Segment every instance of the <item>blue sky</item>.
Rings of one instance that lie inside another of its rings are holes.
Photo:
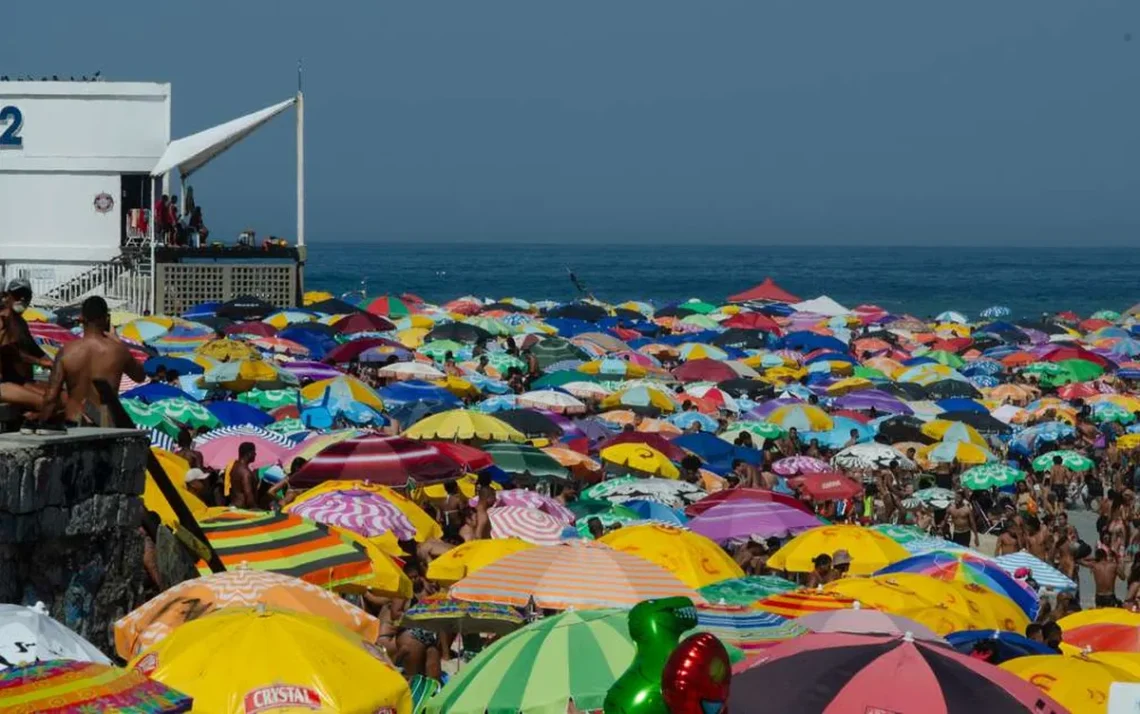
[[[111,79],[172,81],[175,135],[190,133],[287,97],[294,90],[296,58],[304,57],[306,85],[309,241],[426,239],[807,242],[1004,243],[1129,242],[1140,228],[1140,36],[1140,6],[1124,0],[805,0],[634,0],[562,2],[515,0],[404,2],[249,0],[191,3],[49,0],[5,5],[0,74],[69,75],[100,71]],[[292,120],[284,117],[201,172],[194,186],[214,230],[228,235],[245,226],[290,236],[293,217]]]

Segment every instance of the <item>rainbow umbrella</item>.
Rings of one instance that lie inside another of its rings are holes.
[[[414,627],[444,633],[485,633],[497,635],[504,635],[521,627],[527,622],[516,609],[508,606],[485,603],[468,602],[446,597],[433,597],[422,601],[405,611],[401,625],[408,627]]]
[[[1011,576],[998,564],[991,560],[966,551],[935,551],[912,556],[887,566],[875,574],[882,575],[893,573],[914,573],[926,575],[940,580],[983,587],[997,594],[1006,596],[1016,604],[1032,619],[1036,617],[1039,607],[1038,595]]]
[[[193,703],[189,697],[132,669],[123,669],[103,664],[62,660],[50,660],[11,668],[0,672],[0,712],[8,714],[79,714],[102,712],[116,712],[122,714],[170,714],[189,711]]]
[[[807,628],[785,617],[768,612],[760,611],[741,606],[719,605],[702,605],[697,608],[698,625],[695,631],[711,633],[726,643],[732,644],[747,653],[753,653],[767,648],[777,643],[808,633]]]

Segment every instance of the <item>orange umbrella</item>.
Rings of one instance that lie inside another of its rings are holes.
[[[801,589],[773,595],[756,602],[752,608],[787,617],[793,618],[812,613],[834,610],[850,609],[858,604],[855,599],[834,593],[819,590]]]
[[[552,457],[561,465],[569,469],[574,477],[586,481],[598,481],[602,474],[602,464],[584,454],[567,448],[550,446],[541,450]]]
[[[636,427],[637,431],[653,433],[659,433],[666,436],[678,436],[684,433],[681,429],[667,421],[658,419],[646,418]]]

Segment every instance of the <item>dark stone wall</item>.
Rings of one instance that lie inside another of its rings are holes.
[[[140,527],[145,470],[149,439],[144,431],[83,428],[58,437],[0,435],[0,602],[30,604],[41,601],[48,605],[51,615],[113,656],[112,623],[144,601],[143,538]]]

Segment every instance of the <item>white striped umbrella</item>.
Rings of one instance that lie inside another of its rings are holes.
[[[559,544],[562,540],[562,533],[566,524],[560,519],[537,509],[518,506],[504,506],[490,509],[488,513],[490,520],[492,537],[497,539],[508,538],[517,538],[538,545],[551,546]]]

